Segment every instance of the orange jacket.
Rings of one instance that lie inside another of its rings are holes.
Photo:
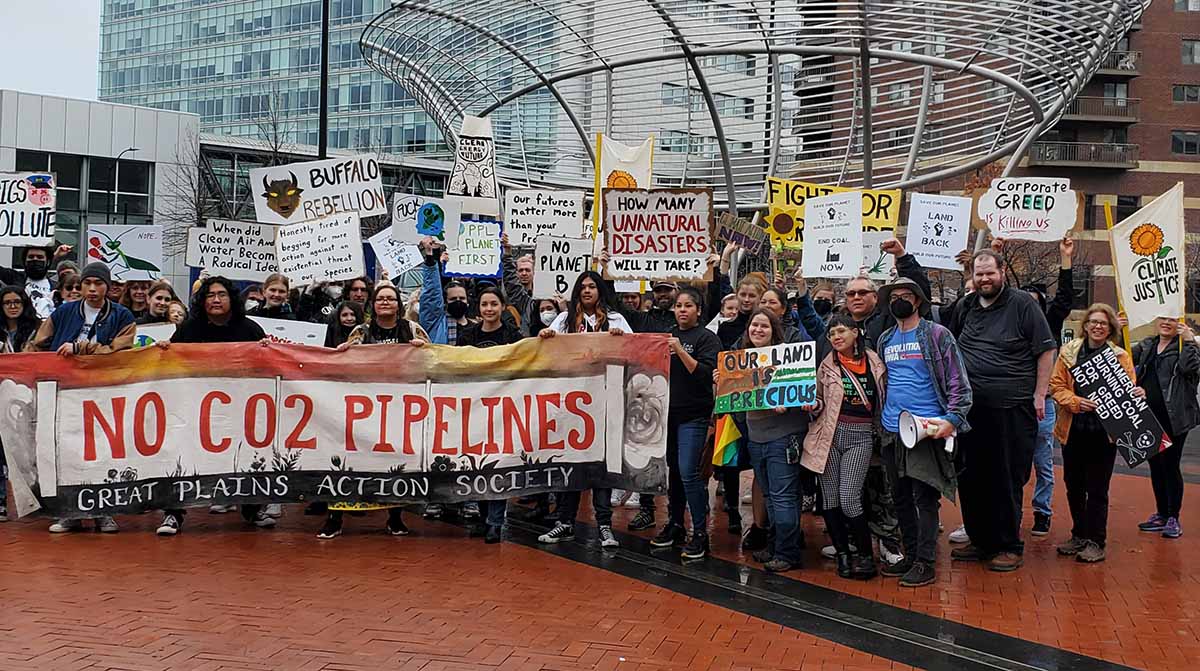
[[[1049,382],[1049,391],[1057,406],[1057,412],[1054,430],[1054,436],[1061,444],[1065,444],[1068,439],[1074,415],[1081,412],[1080,403],[1083,399],[1075,394],[1074,380],[1070,370],[1076,363],[1084,342],[1084,338],[1077,338],[1063,347],[1060,351]],[[1109,342],[1109,347],[1113,349],[1120,363],[1132,380],[1136,381],[1136,375],[1132,359],[1127,351]]]

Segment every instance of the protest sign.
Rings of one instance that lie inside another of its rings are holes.
[[[1109,437],[1115,442],[1118,451],[1132,469],[1172,444],[1151,410],[1145,398],[1132,396],[1134,384],[1111,347],[1105,347],[1100,351],[1079,362],[1071,369],[1076,395],[1093,401],[1097,406],[1095,412]]]
[[[98,224],[88,226],[86,261],[100,261],[107,265],[114,280],[127,281],[152,281],[163,277],[162,226],[152,225],[108,225]]]
[[[631,293],[644,293],[649,290],[648,283],[643,280],[615,280],[613,284],[615,294]]]
[[[882,250],[882,243],[894,237],[894,233],[890,231],[863,231],[863,263],[862,270],[872,279],[883,281],[889,281],[893,278],[896,256]]]
[[[769,250],[768,241],[768,234],[764,228],[754,223],[749,219],[740,217],[734,218],[730,213],[723,213],[718,219],[716,238],[728,244],[737,244],[743,247],[750,256],[755,257],[766,256]]]
[[[855,191],[861,194],[863,228],[867,231],[894,231],[899,221],[902,194],[900,190],[862,190],[768,177],[766,183],[766,197],[768,211],[764,219],[774,247],[778,249],[803,249],[807,201],[820,196]]]
[[[138,348],[150,346],[158,342],[169,341],[176,331],[176,325],[172,323],[161,323],[157,324],[137,325],[134,341],[134,347]]]
[[[1152,323],[1159,317],[1183,318],[1186,309],[1185,292],[1186,284],[1184,199],[1183,182],[1177,185],[1111,229],[1110,242],[1123,308],[1128,315],[1130,329]]]
[[[481,349],[442,346],[374,345],[337,352],[331,349],[255,343],[178,344],[95,357],[63,357],[45,353],[0,358],[0,421],[17,511],[23,516],[39,508],[56,517],[74,517],[225,504],[313,501],[384,503],[446,502],[503,499],[544,492],[613,487],[664,494],[669,362],[666,336],[590,334]]]
[[[844,192],[809,199],[805,236],[809,243],[803,254],[802,263],[803,275],[808,278],[845,278],[857,276],[863,264],[863,235],[861,197],[858,192]]]
[[[951,270],[962,270],[955,258],[959,252],[968,249],[968,239],[971,226],[972,198],[948,196],[934,194],[912,193],[910,202],[905,249],[917,259],[923,267]]]
[[[638,146],[628,146],[601,133],[597,133],[596,153],[598,166],[595,176],[595,185],[593,197],[593,235],[600,240],[598,233],[602,219],[603,197],[602,190],[612,188],[626,188],[649,189],[652,185],[653,135],[649,136]]]
[[[605,222],[604,233],[610,260],[605,272],[609,279],[639,279],[677,281],[708,280],[712,274],[706,259],[712,251],[711,239],[712,223],[712,190],[708,189],[663,188],[659,189],[605,189],[603,196]]]
[[[423,263],[424,258],[417,244],[403,243],[393,238],[391,229],[385,228],[368,239],[368,243],[374,252],[378,261],[386,271],[390,279],[394,279]]]
[[[718,357],[714,415],[782,407],[800,407],[814,404],[816,397],[816,343],[810,342],[789,343],[768,347],[721,352]]]
[[[448,199],[460,201],[463,211],[478,215],[499,216],[499,208],[495,147],[490,119],[465,115],[456,141],[454,166],[450,175],[445,195]]]
[[[445,274],[450,276],[465,277],[499,277],[501,270],[501,249],[500,240],[502,228],[499,222],[465,220],[461,224],[458,239],[459,243],[457,248],[448,250],[449,259],[445,266]]]
[[[251,316],[250,318],[262,327],[267,337],[275,342],[305,345],[320,347],[324,347],[326,324],[295,320],[279,319]]]
[[[534,257],[533,298],[552,298],[556,293],[565,297],[570,295],[572,286],[579,274],[590,268],[592,245],[591,238],[571,238],[555,237],[543,235],[537,239]]]
[[[188,266],[202,269],[215,276],[223,276],[232,280],[261,282],[270,274],[278,271],[275,249],[276,226],[257,223],[209,219],[205,228],[196,227],[188,229],[188,237],[185,262]]]
[[[423,237],[433,237],[449,249],[455,248],[462,214],[462,203],[457,200],[398,193],[394,195],[391,234],[394,239],[403,243],[418,244]]]
[[[0,246],[14,247],[32,245],[51,246],[55,239],[56,201],[56,185],[54,175],[49,173],[23,172],[19,173],[0,173]]]
[[[1002,178],[994,180],[978,202],[978,214],[994,237],[1009,239],[1020,239],[1043,242],[1055,242],[1060,240],[1075,226],[1077,213],[1077,193],[1070,189],[1070,180],[1065,178],[1028,177],[1024,178]]]
[[[358,213],[343,213],[315,220],[279,227],[276,234],[276,251],[280,272],[286,275],[296,287],[323,281],[339,281],[363,276],[365,272],[360,227],[360,219]]]
[[[328,217],[340,213],[356,212],[361,217],[384,215],[389,212],[380,177],[380,168],[376,157],[365,155],[346,157],[251,169],[249,179],[254,200],[256,219],[261,223],[286,224]]]
[[[529,190],[508,190],[505,196],[505,212],[504,223],[510,245],[520,247],[533,246],[538,237],[544,235],[575,238],[583,235],[583,221],[584,193],[576,191]]]

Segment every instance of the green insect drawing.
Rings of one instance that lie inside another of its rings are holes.
[[[131,228],[113,238],[103,231],[93,231],[93,235],[89,239],[89,246],[88,255],[93,258],[102,261],[112,269],[119,271],[123,268],[128,271],[143,271],[157,277],[161,274],[161,269],[157,266],[150,262],[130,255],[121,250],[121,237],[137,229]]]

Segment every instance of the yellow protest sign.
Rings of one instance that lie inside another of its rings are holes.
[[[772,246],[777,249],[802,249],[805,205],[809,198],[850,191],[860,190],[863,195],[863,231],[894,231],[899,221],[902,194],[901,190],[876,190],[829,186],[808,182],[768,177],[766,183],[766,199],[768,210],[765,220],[767,229],[770,233]]]

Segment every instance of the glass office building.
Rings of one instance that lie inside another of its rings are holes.
[[[99,96],[101,100],[198,114],[204,132],[308,145],[318,145],[318,117],[321,4],[320,0],[104,0],[101,25]],[[329,147],[341,149],[363,149],[396,153],[435,153],[447,151],[440,134],[411,96],[365,64],[357,43],[366,23],[389,6],[389,0],[330,0]]]

